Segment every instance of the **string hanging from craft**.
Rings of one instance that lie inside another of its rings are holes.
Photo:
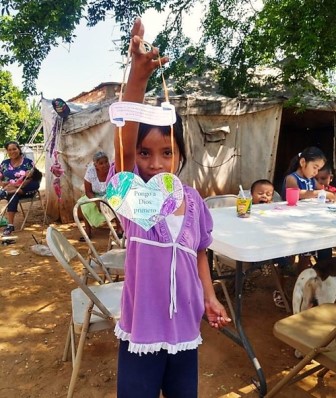
[[[122,216],[133,221],[147,231],[170,214],[174,213],[181,205],[183,200],[183,186],[180,180],[174,174],[175,156],[175,152],[174,148],[175,144],[173,126],[176,121],[176,115],[175,108],[169,101],[167,88],[162,70],[162,65],[159,53],[158,60],[160,68],[165,99],[161,106],[153,106],[146,104],[122,101],[123,91],[127,68],[130,64],[131,52],[131,41],[130,43],[126,63],[124,70],[124,74],[118,101],[109,106],[110,121],[118,127],[118,136],[120,152],[120,167],[121,171],[113,176],[107,185],[106,196],[113,209]],[[164,172],[157,174],[145,183],[138,175],[124,170],[123,126],[125,125],[125,121],[139,122],[154,126],[170,126],[170,138],[172,153],[170,173]],[[142,40],[141,44],[143,48],[148,51],[152,48],[152,45]]]
[[[124,87],[125,87],[126,76],[131,58],[131,39],[130,41],[123,73],[123,77],[118,101],[119,103],[112,104],[110,108],[110,114],[111,122],[117,125],[120,150],[120,159],[121,171],[124,172],[124,152],[122,134],[122,130],[125,120],[131,121],[142,122],[150,124],[154,124],[163,126],[170,125],[170,138],[172,150],[172,154],[171,173],[174,173],[175,154],[174,147],[174,138],[173,125],[176,120],[175,107],[170,104],[167,86],[164,77],[160,54],[157,55],[159,64],[165,101],[161,105],[161,107],[156,107],[148,105],[125,102],[122,101]],[[155,47],[146,41],[141,40],[142,47],[148,52]]]

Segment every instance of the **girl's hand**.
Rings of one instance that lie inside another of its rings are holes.
[[[335,200],[335,196],[336,196],[334,193],[327,191],[326,192],[326,199],[332,202],[336,201]]]
[[[205,313],[209,322],[210,326],[219,329],[225,326],[229,323],[231,322],[231,320],[228,316],[226,311],[224,307],[216,298],[213,299],[205,302]]]
[[[132,65],[131,74],[135,74],[137,79],[139,79],[147,81],[153,71],[162,65],[168,62],[168,57],[159,58],[159,52],[157,47],[146,48],[143,41],[144,31],[144,26],[140,18],[136,18],[131,33],[132,38],[131,41],[130,48],[132,59]]]

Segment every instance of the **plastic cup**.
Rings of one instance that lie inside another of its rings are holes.
[[[298,188],[286,188],[286,197],[287,205],[290,206],[296,206],[299,199],[299,195],[300,189]]]

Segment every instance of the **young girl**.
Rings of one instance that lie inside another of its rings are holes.
[[[283,193],[283,197],[285,197],[285,190],[289,187],[296,187],[300,188],[299,199],[306,199],[317,198],[319,191],[323,189],[323,186],[317,182],[315,178],[320,170],[326,162],[326,158],[323,152],[318,147],[308,147],[292,159],[284,182]],[[330,192],[327,192],[327,199],[332,201],[336,200],[334,194]]]
[[[304,199],[317,198],[319,193],[324,187],[315,179],[320,169],[322,169],[326,162],[326,158],[323,152],[318,147],[308,147],[292,159],[284,183],[283,196],[285,196],[285,189],[288,187],[296,187],[300,188],[299,199]],[[306,268],[312,265],[310,259],[312,253],[305,253],[300,255],[300,258],[298,266],[298,274]],[[321,259],[330,258],[332,254],[332,248],[324,249],[317,252],[318,258]],[[335,201],[335,195],[331,192],[326,192],[326,200]]]
[[[118,367],[118,398],[158,398],[161,390],[165,398],[196,398],[198,381],[197,348],[202,340],[200,334],[200,324],[204,311],[211,326],[221,328],[230,321],[223,306],[216,299],[207,262],[206,249],[211,242],[212,220],[206,206],[197,191],[184,185],[184,197],[182,205],[173,214],[146,231],[136,224],[122,217],[122,221],[127,238],[127,253],[125,267],[125,282],[122,299],[121,317],[115,329],[115,333],[120,340]],[[171,164],[174,157],[174,172],[178,172],[185,161],[185,151],[182,133],[182,124],[179,117],[174,125],[174,150],[170,140],[170,126],[160,127],[140,124],[128,121],[122,129],[124,170],[136,173],[145,181],[162,172],[171,172]],[[140,19],[136,19],[132,31],[132,40],[131,44],[132,60],[131,68],[123,100],[142,104],[148,79],[153,71],[160,66],[157,48],[145,53],[142,43],[144,28]],[[115,150],[115,163],[113,172],[121,172],[121,157],[118,133],[114,139]],[[163,64],[169,60],[164,56],[160,61]]]

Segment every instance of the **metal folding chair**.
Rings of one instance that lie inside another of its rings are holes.
[[[34,202],[39,201],[42,209],[44,212],[44,207],[41,195],[39,190],[38,189],[34,195],[34,196],[27,198],[23,198],[19,200],[19,205],[24,218],[23,222],[22,222],[20,230],[23,230],[25,226],[29,216],[31,210],[34,204]],[[25,203],[29,203],[28,209],[24,210],[23,204]]]
[[[122,241],[120,241],[120,246],[109,248],[105,253],[99,254],[93,243],[87,234],[79,218],[79,214],[78,209],[83,205],[87,203],[100,201],[103,199],[97,198],[93,198],[86,201],[76,203],[73,209],[73,214],[75,222],[81,234],[84,238],[89,250],[89,259],[91,267],[95,269],[98,273],[104,273],[104,274],[108,281],[112,282],[112,276],[117,278],[124,275],[124,266],[126,251],[125,247],[122,247]],[[115,239],[119,241],[117,234]],[[110,236],[109,241],[110,243]]]
[[[112,248],[114,243],[118,248],[125,248],[126,244],[126,239],[124,231],[121,236],[117,233],[116,226],[117,228],[117,221],[121,227],[121,224],[117,215],[112,208],[108,202],[102,199],[99,204],[101,212],[105,218],[107,224],[110,230],[109,241],[108,246],[108,250]]]
[[[304,358],[266,394],[265,398],[270,398],[276,396],[279,391],[286,386],[294,383],[318,371],[318,376],[323,377],[329,370],[336,373],[336,304],[332,304],[328,303],[317,306],[291,316],[285,318],[276,322],[273,331],[275,336],[279,339],[303,354]],[[301,372],[313,359],[317,363],[316,366],[305,371]]]
[[[74,280],[78,287],[71,292],[72,315],[63,355],[62,360],[66,361],[71,351],[73,369],[67,396],[69,398],[73,396],[75,385],[79,370],[83,353],[85,343],[88,333],[100,331],[109,329],[112,330],[120,316],[120,307],[123,282],[107,283],[105,284],[103,280],[90,265],[81,255],[69,242],[65,236],[54,228],[50,226],[47,230],[46,239],[48,245],[52,253],[68,274]],[[73,267],[73,263],[76,264],[78,259],[93,278],[97,284],[88,286],[83,280],[81,275],[77,274]],[[76,343],[76,335],[81,335],[77,345]]]

